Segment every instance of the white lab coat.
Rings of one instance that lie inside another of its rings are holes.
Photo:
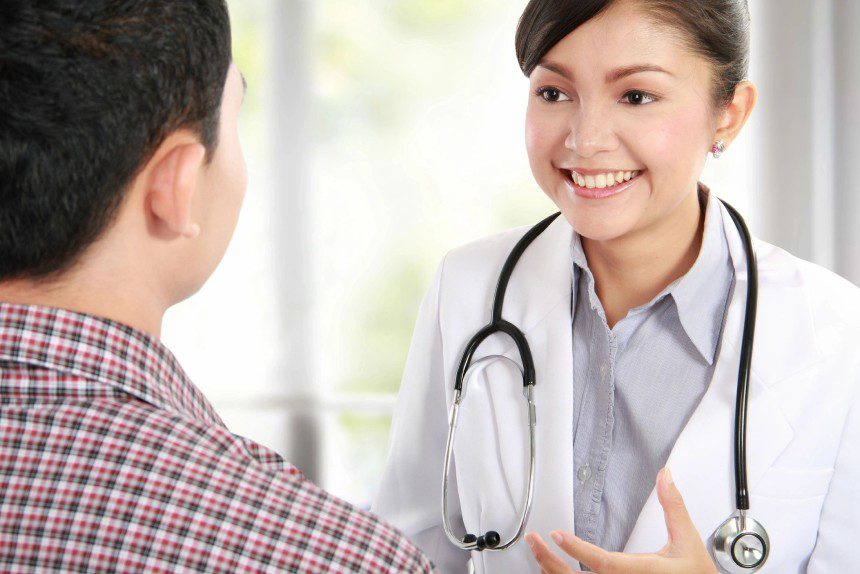
[[[747,457],[752,516],[766,525],[772,549],[763,574],[855,572],[860,565],[860,330],[860,289],[834,274],[756,239],[759,268],[759,307],[750,388]],[[441,475],[455,370],[467,340],[488,322],[499,270],[525,227],[470,244],[446,255],[421,306],[393,420],[389,460],[372,510],[402,530],[428,554],[442,572],[465,572],[469,554],[450,545],[441,527]],[[547,539],[554,529],[574,530],[572,438],[571,226],[560,216],[528,249],[513,272],[502,316],[520,327],[528,338],[536,365],[537,451],[536,489],[528,528]],[[497,363],[467,387],[455,446],[450,511],[473,534],[496,529],[505,541],[516,528],[526,485],[528,437],[520,374]],[[714,530],[734,511],[733,432],[737,375],[747,279],[742,241],[726,210],[720,206],[736,277],[727,313],[722,344],[711,384],[671,451],[668,464],[702,538],[708,544]],[[667,541],[664,514],[653,489],[626,544],[625,552],[645,553],[658,551]],[[472,553],[477,573],[539,572],[524,541],[505,551]],[[495,335],[478,348],[475,358],[497,353],[519,359],[512,341]],[[660,381],[652,381],[654,392],[660,392]]]

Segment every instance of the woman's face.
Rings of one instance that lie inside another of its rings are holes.
[[[711,99],[712,74],[710,64],[683,44],[676,30],[649,20],[638,11],[633,2],[618,2],[565,37],[548,52],[530,77],[531,93],[527,110],[526,137],[529,158],[534,177],[579,234],[596,242],[647,235],[661,226],[695,190],[717,127]]]

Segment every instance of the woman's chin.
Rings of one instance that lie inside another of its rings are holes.
[[[609,241],[620,237],[630,232],[636,226],[636,217],[632,217],[632,211],[626,208],[611,209],[609,205],[596,206],[591,202],[583,202],[577,198],[568,197],[555,202],[564,217],[573,229],[580,235],[594,241]]]
[[[608,241],[624,236],[635,228],[639,218],[637,214],[641,214],[647,200],[640,205],[640,198],[634,193],[629,195],[621,194],[610,201],[602,200],[593,200],[571,193],[566,189],[554,198],[556,204],[566,219],[576,232],[582,236],[595,241]]]
[[[633,227],[625,222],[615,222],[609,221],[601,222],[597,222],[589,218],[577,217],[575,216],[571,218],[565,215],[574,230],[581,236],[590,240],[598,242],[603,242],[615,240],[624,236],[630,232]]]

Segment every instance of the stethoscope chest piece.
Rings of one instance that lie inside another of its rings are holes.
[[[745,515],[745,512],[737,512],[720,525],[714,533],[712,551],[715,560],[723,571],[731,574],[740,573],[752,573],[758,571],[767,560],[770,544],[768,535],[761,523]]]

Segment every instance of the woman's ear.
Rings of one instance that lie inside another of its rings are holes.
[[[715,136],[715,140],[723,140],[727,148],[737,136],[749,117],[757,101],[757,90],[754,84],[748,80],[744,80],[737,85],[732,100],[725,109],[720,112],[718,126]]]
[[[189,134],[178,133],[168,137],[162,144],[145,169],[149,174],[146,193],[148,205],[152,215],[163,229],[168,230],[172,235],[193,238],[200,234],[200,226],[192,221],[191,212],[193,195],[197,187],[199,174],[204,165],[206,149],[197,139]]]

